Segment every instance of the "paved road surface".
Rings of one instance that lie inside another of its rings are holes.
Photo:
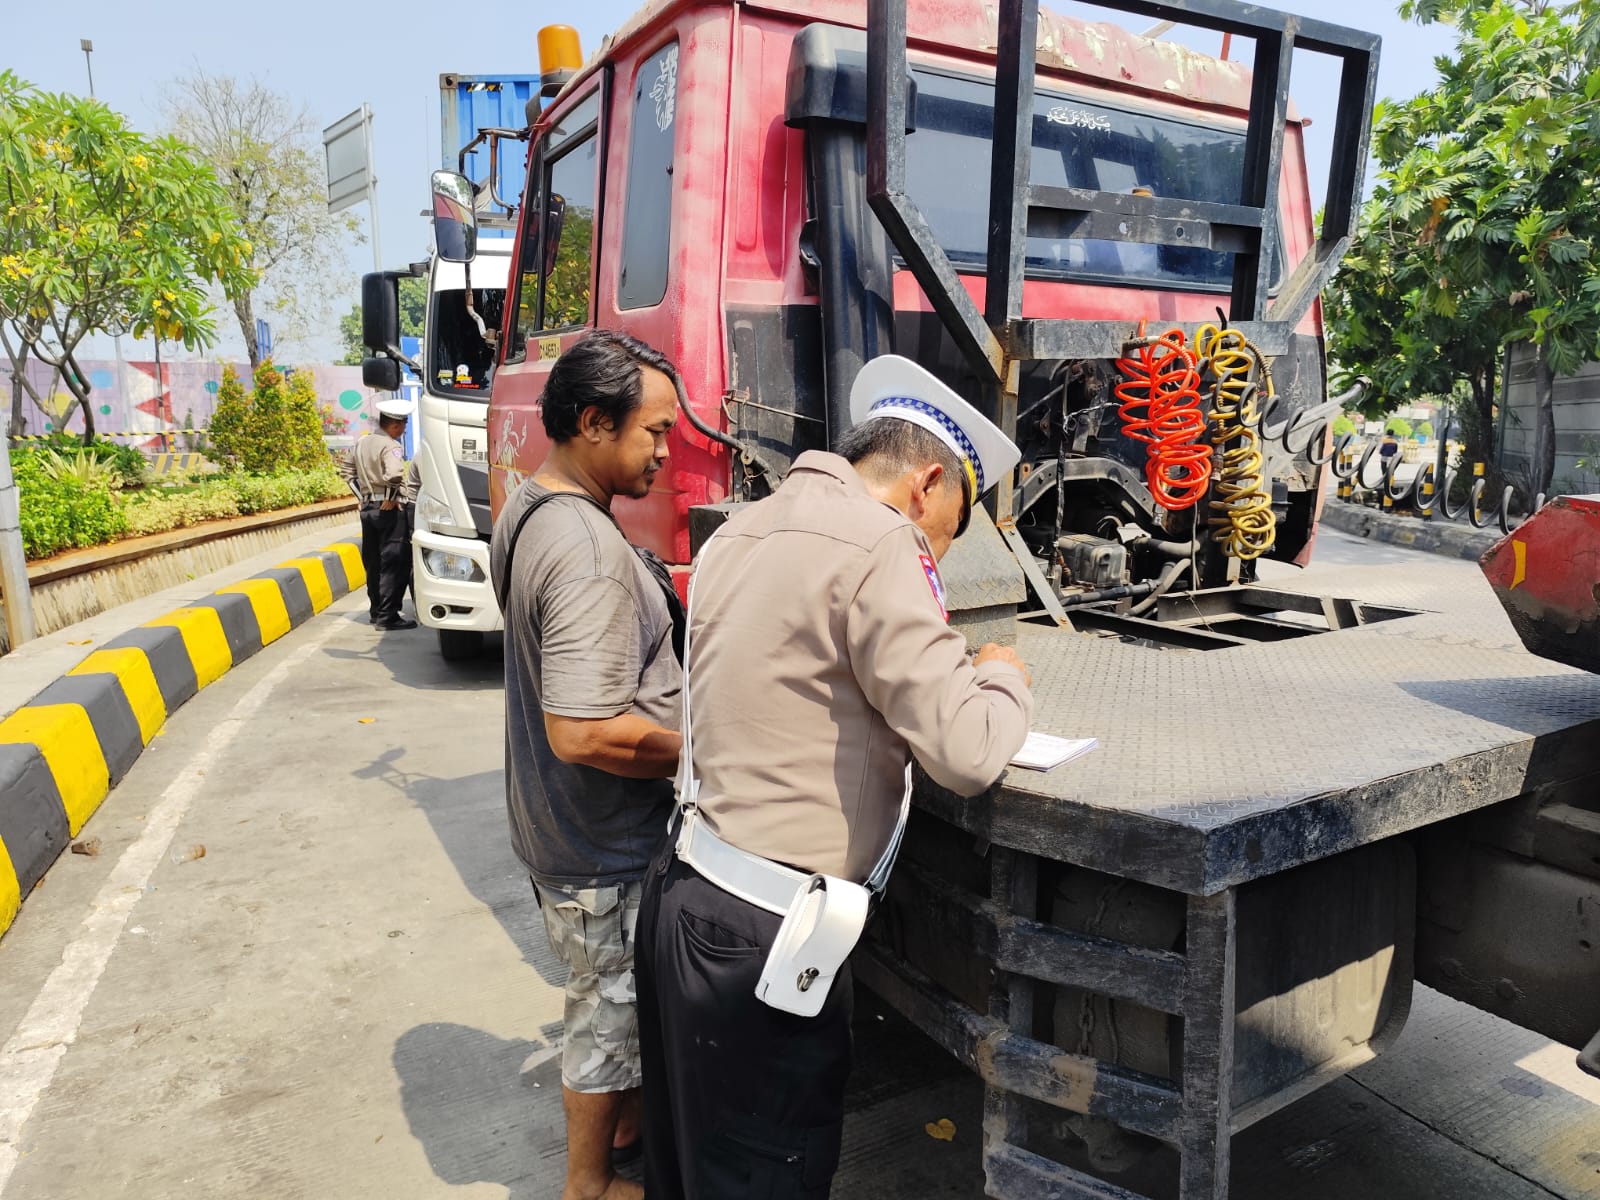
[[[494,654],[465,667],[442,664],[426,631],[380,635],[364,623],[364,598],[350,598],[231,673],[177,713],[94,821],[99,857],[68,856],[53,871],[0,945],[0,1200],[208,1198],[541,1200],[558,1195],[563,1153],[557,1070],[561,978],[544,941],[528,885],[506,845],[500,776],[501,664]],[[1492,1200],[1600,1197],[1600,1083],[1577,1074],[1569,1050],[1423,991],[1405,1034],[1392,1053],[1248,1131],[1235,1142],[1235,1200]],[[838,1197],[980,1197],[980,1093],[972,1080],[914,1031],[863,995],[858,1010],[859,1056]],[[1411,553],[1324,533],[1320,557],[1345,581]],[[954,1142],[934,1141],[924,1127],[944,1117],[956,1123]]]

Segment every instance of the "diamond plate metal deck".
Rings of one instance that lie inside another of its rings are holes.
[[[1191,894],[1206,894],[1517,796],[1539,784],[1600,771],[1600,678],[1527,654],[1478,569],[1429,559],[1418,565],[1313,570],[1272,580],[1275,587],[1428,611],[1352,630],[1212,652],[1160,650],[1025,624],[1017,642],[1034,675],[1037,729],[1065,736],[1097,736],[1100,749],[1048,774],[1011,769],[989,797],[958,798],[919,778],[919,806],[989,841]]]

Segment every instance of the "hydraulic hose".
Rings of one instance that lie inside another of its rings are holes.
[[[1126,435],[1148,445],[1146,479],[1154,501],[1173,513],[1191,508],[1206,494],[1211,482],[1212,460],[1210,447],[1198,441],[1206,429],[1199,390],[1200,379],[1195,352],[1185,345],[1182,330],[1171,330],[1157,337],[1147,338],[1141,321],[1138,339],[1127,344],[1116,365],[1124,377],[1114,390],[1121,404],[1118,410]]]
[[[740,461],[755,465],[766,477],[770,487],[775,491],[782,480],[784,472],[774,463],[767,461],[764,452],[758,447],[743,443],[707,424],[699,415],[689,400],[681,381],[675,381],[677,394],[680,408],[693,428],[707,438],[728,448],[738,455]]]
[[[1257,386],[1250,377],[1258,373],[1269,390],[1272,385],[1263,359],[1240,332],[1206,323],[1196,331],[1196,347],[1201,360],[1210,368],[1214,381],[1211,415],[1212,439],[1218,450],[1219,462],[1208,521],[1214,541],[1225,547],[1226,554],[1245,562],[1257,559],[1270,550],[1276,540],[1276,518],[1263,475],[1264,461],[1256,428],[1258,419],[1255,402]]]
[[[1186,558],[1169,564],[1163,572],[1151,593],[1128,611],[1129,616],[1138,617],[1153,609],[1161,598],[1169,592],[1181,575],[1191,567],[1192,559]]]

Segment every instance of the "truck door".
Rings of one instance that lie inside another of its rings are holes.
[[[532,472],[548,448],[536,404],[551,368],[564,349],[593,324],[600,204],[603,185],[603,133],[606,74],[601,75],[587,93],[556,118],[537,146],[518,241],[518,258],[504,359],[494,381],[494,415],[490,428],[491,498],[495,512],[521,479]]]

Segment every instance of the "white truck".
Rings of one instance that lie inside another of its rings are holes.
[[[441,656],[452,661],[474,657],[481,651],[484,635],[503,627],[489,577],[488,541],[492,530],[488,480],[488,414],[491,378],[508,283],[517,203],[524,187],[526,129],[540,111],[540,75],[474,75],[447,73],[440,76],[442,165],[461,171],[472,191],[458,198],[474,210],[479,233],[466,263],[446,261],[437,254],[406,272],[381,271],[363,278],[363,339],[371,356],[363,364],[366,385],[391,392],[400,387],[402,362],[412,366],[420,377],[421,392],[414,424],[419,480],[413,535],[413,589],[418,622],[437,631]],[[410,363],[400,349],[398,279],[406,275],[428,275],[428,294],[419,362]]]
[[[431,265],[422,357],[423,385],[416,417],[419,483],[413,532],[414,592],[418,621],[438,631],[440,652],[448,661],[472,657],[480,651],[484,634],[501,629],[501,617],[489,579],[489,537],[493,526],[489,507],[487,418],[494,347],[483,335],[466,304],[466,273],[463,266],[434,258]],[[480,239],[471,268],[472,306],[492,338],[499,329],[509,271],[511,239]]]

